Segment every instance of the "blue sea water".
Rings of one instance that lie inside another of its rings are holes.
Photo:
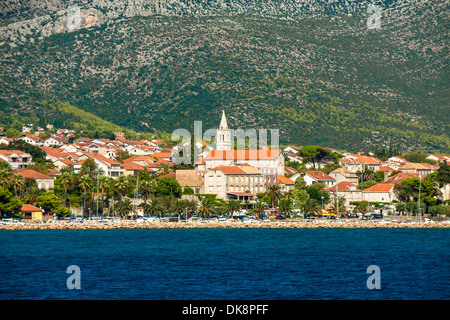
[[[34,231],[0,231],[0,300],[19,299],[89,299],[114,300],[118,299],[161,300],[275,300],[380,299],[397,300],[402,299],[425,300],[450,298],[450,276],[449,229],[179,229],[173,230],[138,229],[134,230],[56,230]],[[79,266],[81,289],[69,290],[65,282],[72,275],[66,272],[69,265]],[[366,269],[373,264],[380,268],[380,289],[368,289],[366,282],[371,275]]]

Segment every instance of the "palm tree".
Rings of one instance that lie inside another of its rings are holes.
[[[166,163],[162,163],[162,170],[160,172],[161,177],[163,175],[169,174],[168,173],[170,172],[170,168],[168,164]]]
[[[118,192],[119,196],[119,203],[122,203],[122,197],[125,196],[130,186],[130,185],[129,181],[125,175],[119,175],[115,184],[115,186]]]
[[[88,174],[84,174],[80,179],[79,185],[83,191],[84,193],[84,205],[83,207],[85,211],[86,209],[86,193],[88,188],[89,190],[92,186],[91,184],[92,180]]]
[[[224,212],[227,214],[229,214],[231,219],[233,218],[233,214],[241,208],[241,204],[240,201],[236,200],[227,200],[222,207]]]
[[[61,176],[61,182],[64,188],[64,204],[66,208],[67,206],[67,191],[70,185],[72,176],[69,172],[63,172],[63,173]]]
[[[282,199],[280,200],[279,209],[285,218],[287,218],[287,214],[288,214],[292,213],[293,209],[293,203],[290,198],[285,198],[287,199]]]
[[[256,202],[258,203],[255,203],[252,210],[251,211],[256,215],[258,219],[261,218],[263,213],[267,206],[265,203],[261,202]]]
[[[174,213],[178,215],[178,216],[182,214],[185,208],[185,205],[183,200],[177,200],[175,203],[173,210]]]
[[[267,192],[271,198],[272,204],[272,208],[274,208],[275,197],[276,198],[280,199],[279,198],[281,194],[280,190],[282,189],[277,185],[270,185],[268,186],[268,190]]]
[[[363,218],[364,218],[366,213],[368,213],[369,207],[368,202],[366,201],[359,201],[356,206],[356,210],[362,214]]]
[[[144,211],[146,214],[150,214],[152,216],[156,216],[157,214],[162,212],[162,207],[161,207],[157,198],[152,198],[150,202],[148,204],[144,205]]]
[[[9,181],[10,183],[9,177],[10,177],[12,173],[10,169],[8,168],[4,168],[0,170],[0,183],[1,183],[3,188],[5,188],[9,186]]]
[[[130,199],[125,199],[125,200],[119,207],[119,213],[121,217],[124,216],[125,216],[125,218],[131,213],[133,212],[133,204],[132,204]]]
[[[103,205],[104,203],[104,192],[108,190],[110,185],[109,182],[110,179],[106,176],[103,175],[99,177],[99,187],[101,190],[101,199]]]
[[[356,171],[356,175],[358,175],[359,179],[360,182],[362,177],[363,182],[366,181],[375,179],[375,174],[374,170],[366,165],[365,165],[363,170],[362,172],[359,170]]]
[[[201,205],[199,211],[201,212],[204,217],[210,216],[213,211],[212,208],[213,207],[215,203],[213,200],[208,198],[204,198],[201,202]]]
[[[21,174],[15,173],[17,174],[12,174],[11,178],[10,179],[10,183],[13,187],[15,196],[17,196],[18,190],[19,192],[24,185],[24,181]]]
[[[141,181],[141,184],[139,189],[143,196],[144,202],[146,204],[149,197],[150,196],[154,194],[155,182],[153,181],[143,180],[145,181]]]
[[[319,203],[314,199],[308,198],[303,207],[306,213],[317,213],[320,208],[321,208]]]

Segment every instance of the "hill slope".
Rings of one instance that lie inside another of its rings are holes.
[[[50,13],[42,29],[32,27],[39,18],[22,23],[30,26],[30,32],[21,31],[18,20],[32,17],[26,9],[14,14],[14,4],[3,8],[2,14],[9,17],[0,52],[0,104],[5,111],[42,116],[43,110],[40,103],[48,94],[119,125],[143,131],[162,130],[169,132],[178,128],[192,129],[194,120],[203,120],[203,129],[217,127],[222,109],[226,110],[231,127],[280,128],[282,143],[315,144],[352,150],[375,143],[380,145],[399,144],[405,149],[449,151],[448,72],[448,1],[390,1],[379,4],[383,8],[380,29],[367,29],[367,2],[363,1],[297,2],[280,0],[249,4],[244,1],[223,1],[223,9],[217,1],[172,1],[172,7],[155,6],[159,1],[116,1],[113,8],[106,6],[104,1],[82,1],[83,29],[70,32],[65,31],[62,11],[68,2],[61,0],[51,8],[40,6],[36,12]],[[53,21],[51,27],[45,24],[48,19]]]

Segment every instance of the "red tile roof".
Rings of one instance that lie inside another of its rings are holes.
[[[25,204],[21,207],[20,211],[25,212],[34,212],[38,211],[42,212],[42,209],[41,209],[29,204]]]
[[[281,152],[280,150],[213,150],[207,155],[206,160],[265,160],[269,160],[277,158]]]
[[[223,172],[224,174],[233,175],[243,175],[247,174],[246,172],[239,167],[237,166],[220,166],[210,169],[213,170],[219,170]]]
[[[307,174],[317,180],[330,180],[334,181],[335,179],[324,172],[322,171],[306,171],[305,174]]]
[[[350,187],[356,187],[356,185],[349,182],[343,181],[337,184],[337,188],[338,192],[352,191],[352,188]],[[327,191],[336,191],[336,185],[325,189]]]
[[[24,168],[22,169],[16,170],[13,172],[21,174],[23,178],[42,179],[53,179],[53,178],[47,175],[41,173],[34,170]]]
[[[394,186],[396,184],[386,183],[381,183],[374,185],[364,190],[364,191],[369,192],[387,192],[391,190]]]
[[[282,175],[278,175],[277,177],[280,182],[287,185],[294,185],[295,183],[296,182]]]

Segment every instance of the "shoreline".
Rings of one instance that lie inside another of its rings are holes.
[[[270,229],[331,228],[354,229],[380,228],[393,229],[418,228],[435,229],[450,228],[450,223],[446,222],[425,222],[421,223],[415,222],[402,223],[394,222],[385,223],[376,221],[341,222],[331,221],[324,221],[316,221],[312,222],[296,221],[247,222],[144,222],[127,221],[113,222],[90,222],[78,223],[61,221],[56,223],[16,223],[0,225],[0,231],[5,230],[83,230],[106,229],[206,229],[210,228],[221,229],[249,229],[253,228]]]

